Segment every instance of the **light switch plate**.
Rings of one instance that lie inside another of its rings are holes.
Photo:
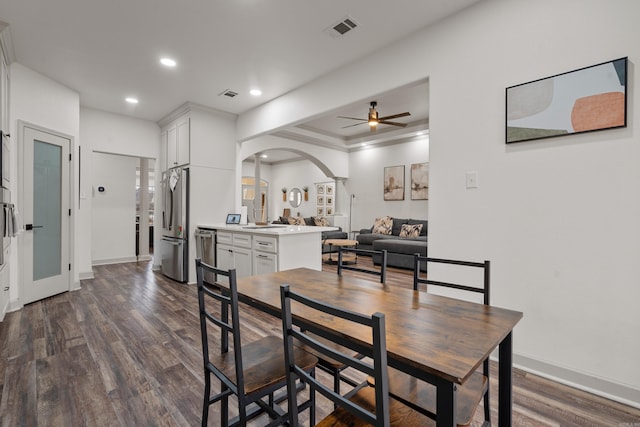
[[[466,172],[466,187],[467,189],[478,188],[478,175],[476,171],[468,171],[470,172]]]

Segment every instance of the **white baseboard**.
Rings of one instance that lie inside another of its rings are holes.
[[[591,375],[541,361],[523,355],[513,354],[513,365],[517,368],[538,376],[588,392],[630,406],[640,409],[640,390],[629,385],[622,384],[618,383]]]
[[[80,272],[79,275],[79,279],[82,280],[94,279],[95,277],[92,270],[90,271],[84,272]]]
[[[136,262],[138,261],[137,257],[133,257],[115,258],[111,259],[99,260],[93,260],[92,263],[93,266],[98,265],[103,265],[114,264],[125,263]]]

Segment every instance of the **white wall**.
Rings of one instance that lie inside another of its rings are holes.
[[[93,253],[92,230],[93,191],[92,187],[94,183],[93,174],[95,169],[93,152],[99,152],[156,159],[160,159],[160,128],[155,122],[128,117],[88,108],[80,108],[80,136],[82,148],[81,175],[80,213],[77,224],[79,235],[77,242],[80,273],[80,278],[89,278],[93,276],[91,267],[93,263],[91,255]],[[156,226],[154,230],[155,238],[154,247],[158,247],[160,227]],[[155,188],[160,188],[161,173],[155,173]],[[135,180],[131,190],[135,191]],[[157,205],[161,206],[160,202],[156,201]],[[103,249],[108,252],[108,247]]]
[[[292,217],[299,214],[303,217],[317,216],[315,183],[324,182],[335,182],[332,178],[328,178],[320,169],[308,160],[300,160],[298,161],[282,163],[273,165],[271,169],[271,173],[274,190],[271,195],[271,209],[269,214],[270,218],[274,220],[279,218],[282,214],[284,208],[290,208]],[[309,190],[309,200],[304,202],[304,197],[300,206],[296,208],[292,207],[288,201],[283,201],[281,188],[286,187],[288,196],[290,190],[297,187],[301,192],[304,186],[307,186]]]
[[[238,137],[245,141],[263,133],[360,99],[428,77],[430,82],[430,150],[429,251],[433,256],[492,261],[492,304],[525,312],[514,334],[515,361],[520,366],[640,407],[640,369],[635,369],[640,358],[640,342],[637,338],[640,265],[636,259],[640,249],[640,167],[640,126],[634,118],[639,91],[635,84],[637,74],[640,3],[634,0],[540,0],[535,2],[487,0],[417,34],[239,117]],[[629,55],[630,64],[628,128],[505,146],[505,87]],[[478,171],[479,189],[465,189],[465,172]],[[285,105],[306,106],[294,112]]]
[[[136,191],[136,167],[138,163],[138,159],[134,157],[98,153],[94,152],[92,156],[93,164],[92,177],[93,191],[91,195],[92,199],[92,222],[91,257],[94,265],[136,261],[135,247]],[[100,186],[104,187],[104,192],[97,191]]]
[[[17,205],[18,209],[22,209],[22,201],[19,197],[17,183],[22,180],[21,173],[23,169],[18,163],[18,146],[21,142],[22,136],[17,133],[17,124],[19,120],[64,134],[72,138],[72,146],[70,152],[77,158],[79,134],[79,97],[78,93],[40,74],[29,69],[15,62],[10,65],[10,114],[11,118],[10,127],[10,133],[12,137],[11,165],[12,199]],[[11,310],[21,307],[19,291],[17,285],[21,274],[19,262],[21,238],[16,242],[12,242],[10,266],[11,270],[10,289]],[[78,256],[77,243],[81,237],[78,228],[72,238],[76,243],[71,252],[73,267],[73,287],[79,287],[78,268]],[[70,196],[74,216],[77,220],[79,214],[77,200],[77,186]],[[70,178],[74,182],[78,177],[77,161],[74,172]]]
[[[240,204],[239,181],[236,186],[236,153],[235,116],[229,114],[201,108],[197,106],[191,106],[189,113],[190,117],[190,182],[189,245],[188,253],[189,277],[189,283],[195,283],[196,279],[195,265],[196,247],[194,235],[196,227],[200,224],[218,224],[223,223],[228,213],[235,211]],[[159,265],[159,257],[154,257],[154,264]]]
[[[429,142],[428,137],[424,136],[408,142],[377,148],[373,147],[353,152],[349,155],[350,178],[344,182],[347,192],[354,195],[352,207],[352,230],[357,231],[363,228],[371,227],[376,217],[387,215],[400,218],[428,219],[428,200],[411,200],[411,164],[418,163],[424,163],[429,161]],[[385,167],[403,165],[405,169],[405,197],[403,201],[384,201],[383,188]],[[348,205],[345,212],[348,216]]]

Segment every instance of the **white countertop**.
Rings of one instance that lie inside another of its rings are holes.
[[[256,226],[255,224],[239,225],[213,224],[215,225],[205,224],[199,224],[197,227],[203,229],[216,230],[254,234],[277,235],[303,234],[308,233],[320,233],[324,231],[331,231],[338,230],[338,227],[301,226],[281,224],[275,224],[263,226]]]

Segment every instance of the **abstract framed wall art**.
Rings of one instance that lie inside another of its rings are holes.
[[[545,78],[506,88],[506,144],[512,143],[615,128],[627,127],[627,75],[628,57],[614,60]]]
[[[411,200],[427,200],[428,198],[429,181],[428,178],[428,163],[422,163],[418,164],[411,164]]]
[[[404,200],[404,173],[405,169],[403,164],[399,166],[384,167],[384,185],[383,189],[384,195],[383,199],[386,201],[393,201]]]

